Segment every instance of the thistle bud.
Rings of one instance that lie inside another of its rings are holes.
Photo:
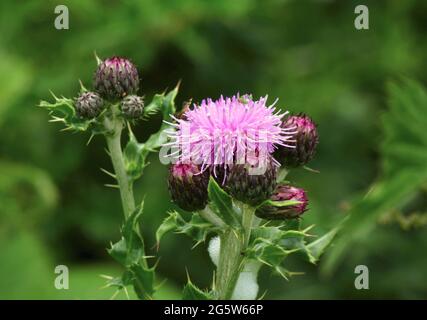
[[[137,70],[134,64],[132,64],[128,59],[117,57],[113,57],[108,59],[107,59],[100,63],[94,75],[94,84],[95,90],[107,99],[116,100],[122,98],[127,95],[133,94],[137,92],[139,85],[139,78]]]
[[[276,202],[291,200],[299,201],[301,203],[290,206],[276,206],[268,204],[262,206],[256,210],[255,214],[260,218],[272,220],[276,220],[291,219],[296,218],[302,215],[307,209],[308,201],[306,193],[303,189],[287,185],[279,185],[273,194],[270,198],[271,201]]]
[[[226,189],[236,199],[250,205],[256,205],[269,198],[276,186],[276,182],[277,168],[269,159],[264,166],[260,166],[252,165],[248,163],[244,164],[237,164],[232,166],[226,181]]]
[[[104,102],[102,98],[98,94],[94,92],[83,92],[75,101],[75,106],[78,117],[91,119],[97,117],[101,112],[104,106]]]
[[[128,95],[122,100],[121,105],[121,110],[123,115],[127,118],[131,119],[135,119],[140,118],[143,114],[144,105],[143,98],[136,95]]]
[[[282,128],[295,128],[296,133],[295,136],[296,143],[295,144],[295,148],[281,147],[277,150],[274,156],[281,164],[290,167],[298,167],[307,164],[314,156],[319,139],[318,140],[317,126],[310,117],[304,114],[300,114],[295,116],[291,116],[284,120],[282,124]]]
[[[181,208],[187,211],[195,211],[204,209],[208,201],[208,191],[207,191],[209,180],[209,174],[208,170],[201,172],[199,166],[191,163],[177,163],[170,166],[168,182],[169,190],[172,200]]]

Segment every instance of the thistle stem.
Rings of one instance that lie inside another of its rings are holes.
[[[121,199],[124,215],[126,219],[135,211],[135,202],[133,192],[133,185],[126,172],[125,167],[124,159],[121,146],[121,133],[123,128],[123,124],[121,120],[116,118],[110,119],[106,118],[104,122],[105,127],[112,133],[105,135],[109,152],[120,191]]]
[[[225,226],[224,222],[207,206],[204,209],[199,211],[199,215],[206,220],[216,226],[221,227],[221,228]]]
[[[217,275],[217,283],[218,299],[229,299],[231,298],[239,276],[243,268],[243,254],[248,245],[254,218],[255,209],[245,204],[241,204],[242,214],[242,224],[243,228],[241,230],[227,229],[220,237],[221,240],[220,245],[220,254]]]

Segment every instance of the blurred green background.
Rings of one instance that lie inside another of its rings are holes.
[[[322,235],[351,213],[334,246],[317,267],[298,259],[287,260],[289,270],[306,272],[287,282],[265,270],[260,274],[261,292],[267,291],[265,298],[279,299],[302,298],[427,298],[427,235],[426,231],[427,155],[427,99],[422,85],[427,83],[427,1],[362,1],[369,7],[370,29],[359,31],[354,28],[354,9],[361,1],[244,0],[96,1],[0,1],[0,298],[81,299],[110,298],[115,290],[101,288],[105,282],[99,274],[118,276],[121,272],[104,250],[110,241],[117,240],[122,216],[118,191],[102,186],[110,180],[98,168],[111,168],[102,137],[96,137],[87,148],[88,135],[63,133],[59,124],[48,124],[48,114],[36,106],[41,99],[49,99],[49,89],[60,95],[74,97],[79,89],[78,78],[89,87],[96,64],[94,51],[102,58],[117,55],[129,57],[138,67],[142,78],[141,91],[147,99],[183,80],[177,102],[242,93],[252,93],[255,97],[268,94],[272,102],[278,96],[280,107],[296,112],[308,112],[319,125],[320,143],[317,156],[310,166],[321,171],[318,175],[303,170],[291,171],[290,179],[305,188],[310,196],[310,210],[304,217],[304,224],[315,224],[314,234]],[[179,235],[167,235],[160,246],[158,276],[167,279],[157,298],[178,298],[188,272],[199,287],[209,286],[214,268],[203,245],[191,250],[191,240]],[[143,226],[148,248],[153,248],[155,230],[172,206],[167,192],[166,169],[154,154],[143,178],[136,186],[138,196],[146,195],[146,207]],[[54,267],[60,264],[68,265],[70,272],[70,290],[54,290]],[[370,290],[354,289],[354,267],[360,263],[369,267]],[[57,4],[67,4],[70,15],[70,30],[56,30],[54,9]],[[141,141],[160,127],[161,117],[155,117],[149,122],[143,122],[134,131]],[[406,81],[405,77],[418,81],[421,85]]]

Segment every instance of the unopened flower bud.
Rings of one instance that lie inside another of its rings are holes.
[[[290,167],[298,167],[307,164],[314,156],[319,139],[316,125],[310,117],[304,114],[293,116],[291,116],[284,120],[282,124],[282,128],[295,128],[296,133],[295,136],[295,148],[281,147],[276,151],[274,156],[282,165]]]
[[[99,64],[94,76],[94,84],[95,90],[107,99],[116,100],[135,93],[137,92],[139,85],[139,78],[137,70],[134,64],[133,64],[127,59],[119,57],[113,57],[105,60]]]
[[[296,218],[300,216],[307,210],[308,200],[306,193],[303,189],[287,185],[279,185],[273,194],[269,199],[274,202],[278,202],[290,200],[294,200],[300,202],[294,205],[288,206],[275,206],[271,204],[267,204],[262,206],[256,210],[255,214],[260,218],[272,220],[276,220],[291,219]]]
[[[98,94],[94,92],[83,92],[75,101],[75,105],[76,111],[78,116],[82,118],[87,118],[89,119],[97,117],[101,112],[104,106],[104,102],[102,98]]]
[[[256,205],[269,198],[276,186],[276,181],[277,169],[271,160],[267,160],[262,166],[252,165],[248,163],[244,164],[237,164],[232,166],[226,180],[226,188],[232,196],[238,200],[251,205]]]
[[[126,118],[131,119],[135,119],[140,118],[143,114],[144,105],[143,98],[136,95],[128,95],[122,100],[121,105],[121,109],[122,113]]]
[[[181,208],[187,211],[195,211],[204,209],[208,201],[208,191],[207,191],[209,180],[209,173],[208,169],[203,172],[200,171],[200,167],[192,163],[177,163],[171,165],[169,172],[168,184],[171,197],[174,202]]]

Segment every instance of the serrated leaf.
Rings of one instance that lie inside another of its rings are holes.
[[[133,285],[135,292],[140,299],[152,299],[154,292],[154,268],[148,268],[140,264],[136,264],[130,267],[134,277],[133,280]]]
[[[319,238],[305,246],[309,254],[309,258],[310,262],[315,263],[319,260],[320,257],[331,244],[335,236],[338,231],[338,227],[336,227]]]
[[[46,108],[51,116],[51,122],[62,122],[65,126],[64,130],[81,131],[86,131],[90,126],[92,124],[96,122],[96,119],[84,119],[77,117],[76,112],[74,106],[74,101],[68,98],[62,97],[59,98],[53,94],[54,102],[42,101],[39,103],[39,107]]]
[[[190,220],[186,221],[178,212],[174,211],[168,214],[169,215],[161,224],[156,232],[156,240],[158,244],[162,237],[167,233],[173,231],[177,233],[181,233],[186,235],[190,237],[198,244],[204,242],[209,234],[218,231],[218,228],[209,222],[202,218],[197,214],[193,214]]]
[[[218,184],[213,177],[210,177],[208,188],[208,193],[210,201],[210,206],[212,209],[223,222],[229,226],[234,227],[242,227],[237,213],[234,209],[232,200],[231,196],[226,193]]]
[[[146,158],[150,152],[154,152],[166,142],[168,138],[164,131],[170,127],[170,125],[164,122],[159,131],[151,135],[145,143],[139,143],[129,127],[129,141],[124,150],[126,170],[129,176],[134,180],[138,179],[142,174],[144,169],[147,165]],[[175,104],[174,100],[178,92],[178,85],[173,90],[166,94],[156,94],[150,104],[145,107],[145,116],[159,112],[161,112],[164,120],[170,120],[170,114],[175,113]]]
[[[108,252],[113,258],[127,269],[121,279],[127,279],[121,284],[127,285],[131,282],[139,298],[144,299],[151,299],[154,292],[154,268],[149,268],[146,263],[145,248],[143,239],[140,233],[139,224],[139,220],[142,215],[143,209],[143,203],[134,212],[131,216],[126,219],[121,230],[121,239],[112,245]]]
[[[190,281],[188,281],[183,290],[182,299],[185,300],[210,300],[214,298],[209,293],[202,290],[198,288]]]
[[[143,143],[139,143],[136,138],[129,126],[128,132],[129,140],[126,146],[123,151],[124,157],[125,168],[128,175],[132,180],[136,180],[142,176],[143,170],[147,164],[146,165],[146,160],[143,154],[143,151],[145,147]]]

